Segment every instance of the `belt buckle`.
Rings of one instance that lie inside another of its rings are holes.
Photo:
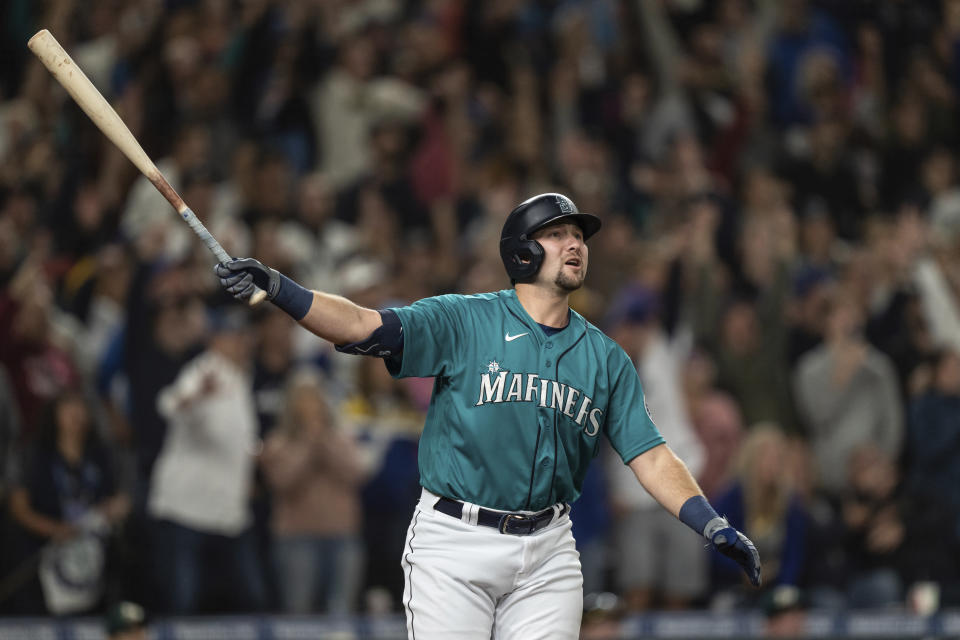
[[[532,533],[536,530],[536,520],[522,515],[509,513],[511,514],[505,514],[501,517],[498,529],[501,534],[518,535],[528,535]],[[525,531],[513,533],[506,530],[512,521],[525,522],[528,526],[527,530]]]

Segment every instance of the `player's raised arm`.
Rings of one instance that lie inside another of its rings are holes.
[[[291,316],[304,327],[316,335],[337,345],[362,343],[384,323],[378,311],[362,307],[343,297],[306,289],[288,277],[252,258],[244,258],[218,264],[215,269],[222,286],[237,299],[244,302],[256,291],[255,286],[267,291],[267,299]]]
[[[717,551],[737,562],[742,568],[753,586],[761,586],[761,567],[759,555],[752,541],[733,527],[713,509],[702,493],[699,486],[684,464],[665,443],[648,450],[631,460],[629,465],[642,485],[662,506],[708,541]]]

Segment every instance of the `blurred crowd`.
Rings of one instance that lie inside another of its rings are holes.
[[[571,303],[633,356],[655,421],[721,513],[756,542],[764,564],[764,589],[745,590],[737,570],[655,505],[611,450],[599,455],[572,510],[589,608],[629,612],[656,608],[769,609],[912,607],[921,611],[960,602],[960,2],[955,0],[171,0],[0,1],[0,363],[0,613],[84,613],[131,599],[160,614],[235,612],[385,613],[401,609],[400,552],[418,489],[416,451],[432,380],[392,380],[379,360],[341,355],[269,305],[245,309],[220,293],[209,254],[146,179],[101,134],[25,47],[32,33],[48,27],[112,104],[174,187],[232,256],[254,256],[312,288],[338,293],[377,309],[441,293],[491,291],[510,286],[497,252],[500,226],[513,205],[538,192],[561,191],[605,223],[590,245],[590,275]]]

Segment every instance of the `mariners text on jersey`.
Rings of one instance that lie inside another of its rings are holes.
[[[505,402],[535,402],[537,406],[556,410],[572,419],[579,426],[583,426],[587,435],[593,436],[599,433],[603,411],[601,408],[590,408],[594,401],[581,390],[554,380],[542,379],[538,374],[526,373],[512,373],[509,384],[506,382],[509,371],[501,371],[492,378],[490,373],[481,374],[479,398],[475,406],[480,406],[488,402],[498,403]],[[588,418],[588,424],[583,425]]]

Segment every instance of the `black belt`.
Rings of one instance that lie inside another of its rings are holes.
[[[500,533],[516,535],[529,535],[547,526],[552,521],[555,514],[559,517],[565,514],[569,508],[567,504],[563,504],[558,512],[552,507],[534,514],[505,513],[479,508],[477,518],[477,524],[497,529]],[[464,503],[445,497],[440,497],[434,505],[435,510],[458,519],[462,519]]]

